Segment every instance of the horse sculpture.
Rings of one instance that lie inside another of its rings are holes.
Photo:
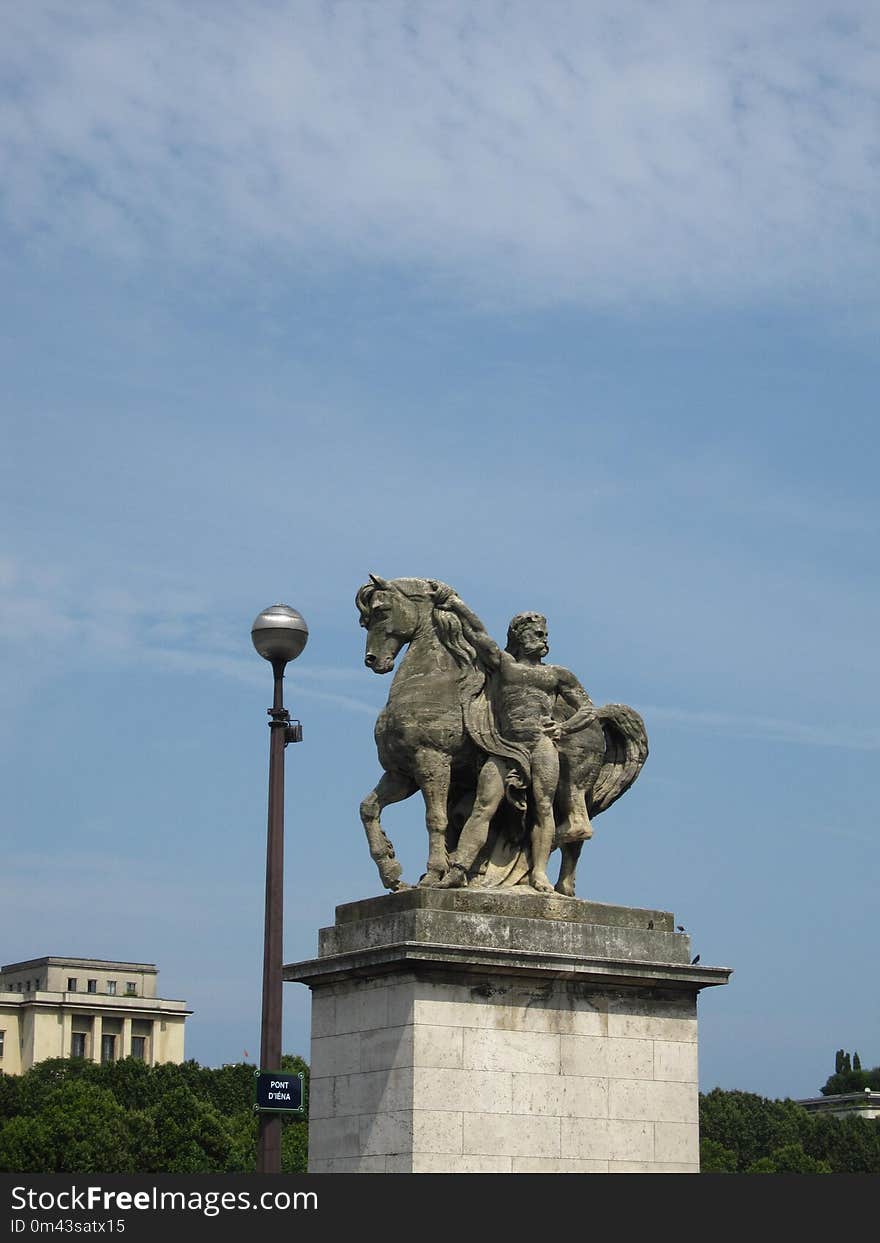
[[[457,612],[449,606],[452,589],[436,580],[416,578],[383,579],[372,574],[355,596],[361,624],[367,631],[365,662],[377,675],[390,673],[402,648],[408,647],[393,679],[387,703],[376,721],[375,740],[384,775],[361,803],[360,812],[371,854],[385,888],[393,891],[405,888],[401,865],[381,823],[381,811],[421,790],[424,799],[429,846],[426,872],[419,883],[429,887],[438,884],[447,871],[449,855],[473,804],[478,772],[491,748],[476,722],[480,721],[479,705],[485,701],[488,673]],[[556,892],[574,897],[576,865],[584,842],[592,833],[590,818],[605,810],[633,784],[648,754],[647,740],[641,716],[624,705],[611,704],[595,709],[595,721],[558,742],[561,771],[553,810],[562,860]],[[527,798],[524,816],[504,807],[493,820],[491,838],[469,884],[506,887],[527,884],[529,869]],[[562,722],[572,713],[560,700],[553,715]]]

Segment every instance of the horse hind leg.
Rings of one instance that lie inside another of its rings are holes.
[[[568,842],[582,842],[591,838],[593,834],[593,828],[587,811],[584,785],[574,780],[567,764],[562,764],[555,800],[556,832],[557,841]]]
[[[391,892],[406,888],[401,879],[402,867],[396,856],[393,845],[382,828],[380,819],[381,813],[387,806],[410,797],[419,788],[414,780],[399,772],[386,772],[371,793],[364,798],[360,805],[360,815],[366,834],[371,855],[377,867],[383,886]]]
[[[561,847],[561,860],[559,876],[554,890],[562,896],[575,897],[575,874],[577,865],[583,845],[583,840],[564,843]]]
[[[593,829],[587,810],[584,790],[575,787],[569,779],[562,783],[557,796],[557,840],[560,840],[561,860],[559,876],[554,890],[562,896],[575,897],[575,873],[584,842],[592,837]]]

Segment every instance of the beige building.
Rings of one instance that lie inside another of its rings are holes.
[[[133,1056],[151,1064],[184,1061],[184,1024],[190,1012],[184,1001],[164,999],[156,996],[157,970],[154,964],[110,961],[82,958],[46,957],[0,966],[0,1070],[8,1074],[22,1074],[44,1059],[60,1057],[83,1057],[101,1063]]]
[[[811,1113],[820,1113],[835,1116],[856,1116],[871,1120],[880,1117],[880,1092],[865,1087],[862,1091],[797,1100],[796,1102]]]

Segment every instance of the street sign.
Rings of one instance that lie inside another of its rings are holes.
[[[304,1072],[290,1073],[279,1071],[257,1071],[255,1073],[255,1084],[256,1098],[253,1108],[255,1112],[289,1112],[302,1114],[304,1110]]]

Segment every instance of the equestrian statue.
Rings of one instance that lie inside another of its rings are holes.
[[[575,871],[583,843],[592,836],[592,819],[616,801],[635,781],[649,753],[644,724],[638,713],[622,704],[594,705],[573,672],[543,661],[549,650],[546,618],[535,611],[517,614],[509,624],[506,648],[500,650],[481,622],[450,586],[432,579],[412,578],[383,579],[373,574],[355,596],[361,624],[367,631],[365,664],[377,674],[391,673],[400,650],[406,648],[374,732],[383,776],[359,806],[370,850],[385,889],[407,889],[393,845],[381,826],[381,811],[420,790],[424,799],[428,837],[427,868],[418,885],[443,889],[511,887],[575,897]],[[559,846],[562,861],[555,886],[547,877],[548,857]]]

